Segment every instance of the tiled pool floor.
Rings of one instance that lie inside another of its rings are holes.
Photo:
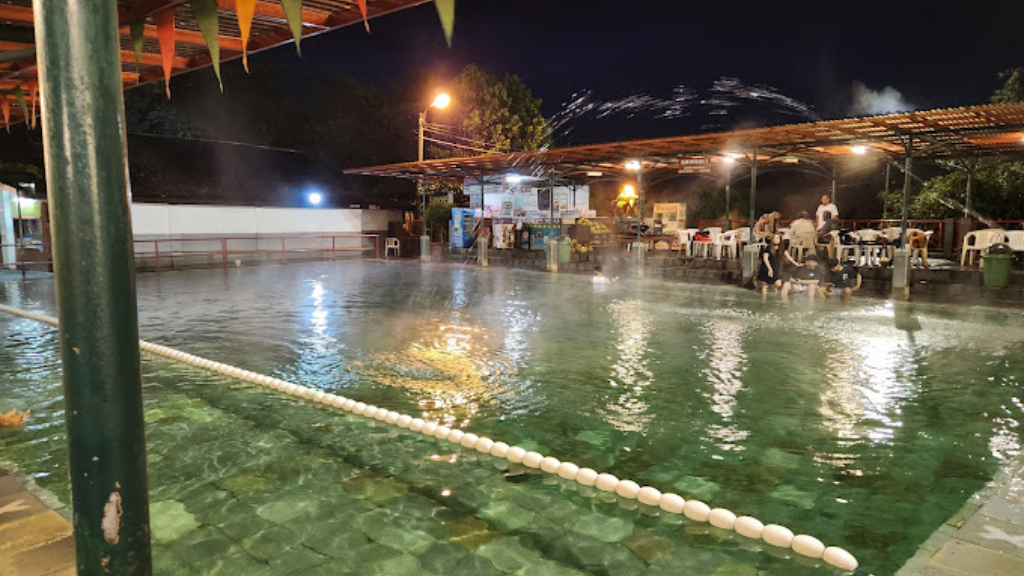
[[[29,491],[18,479],[0,468],[0,574],[7,576],[75,576],[74,545],[71,526],[68,521]]]
[[[962,510],[937,530],[933,536],[921,546],[917,554],[898,572],[897,576],[1018,576],[1024,573],[1024,459],[1019,459],[1017,463],[1003,472],[987,487],[971,498]]]

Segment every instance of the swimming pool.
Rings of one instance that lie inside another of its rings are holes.
[[[169,273],[139,276],[140,332],[150,341],[490,436],[780,524],[851,550],[870,573],[890,574],[1019,448],[1022,317],[1017,311],[865,301],[787,304],[739,291],[654,283],[622,283],[595,289],[585,277],[454,267],[353,262]],[[146,358],[144,367],[156,568],[166,574],[632,574],[834,574],[831,568],[699,523],[653,516],[585,495],[542,475],[500,470],[498,462],[343,413],[326,410],[167,360]],[[56,342],[52,327],[0,315],[0,405],[33,408],[31,426],[20,432],[0,431],[0,456],[64,499],[68,499]],[[0,284],[0,302],[52,314],[52,283],[43,279]]]

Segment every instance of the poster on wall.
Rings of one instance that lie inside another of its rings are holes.
[[[676,231],[679,227],[680,223],[685,223],[686,215],[685,204],[673,203],[659,203],[654,205],[654,220],[656,224],[661,226],[664,231]]]
[[[492,227],[492,242],[495,249],[501,250],[512,249],[514,245],[516,232],[514,224],[494,224]]]

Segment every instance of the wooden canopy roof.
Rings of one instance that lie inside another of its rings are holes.
[[[126,87],[163,78],[162,61],[157,31],[151,15],[170,8],[175,10],[173,75],[211,65],[211,55],[187,0],[118,0],[121,41],[122,79]],[[32,0],[0,0],[0,90],[7,91],[20,87],[26,99],[30,97],[36,77]],[[356,0],[302,0],[302,34],[303,38],[363,21]],[[251,53],[292,42],[293,37],[287,22],[284,8],[280,0],[257,0],[247,50]],[[235,9],[235,0],[217,0],[221,62],[242,56],[242,41]],[[424,3],[431,0],[367,0],[367,17],[371,18]],[[137,64],[130,32],[130,24],[145,21],[141,62]],[[23,120],[21,107],[11,105],[11,122]],[[13,102],[14,97],[9,93],[3,96]]]
[[[719,163],[751,158],[756,146],[758,162],[830,161],[853,154],[870,154],[900,157],[906,155],[907,136],[913,136],[914,156],[947,157],[1012,153],[1024,153],[1024,103],[986,105],[846,119],[665,138],[619,142],[507,154],[498,154],[397,164],[347,170],[346,173],[373,176],[416,178],[460,178],[502,173],[535,174],[543,173],[566,177],[583,177],[588,173],[622,173],[625,162],[642,159],[646,169],[693,171]]]

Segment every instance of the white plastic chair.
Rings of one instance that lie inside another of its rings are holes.
[[[1006,242],[1010,245],[1014,252],[1024,252],[1024,229],[1019,231],[1010,231],[1006,233]]]
[[[687,257],[692,257],[691,243],[693,239],[694,232],[689,229],[676,231],[679,245],[678,254],[681,257],[685,251]]]
[[[969,232],[964,237],[961,256],[961,267],[967,266],[973,266],[976,252],[979,256],[994,243],[1003,242],[1007,242],[1008,238],[1007,231],[1000,229],[988,229]]]
[[[700,242],[694,242],[694,256],[710,259],[715,257],[715,245],[721,232],[721,227],[713,227],[706,229],[709,235],[710,241]]]
[[[398,238],[387,238],[385,248],[385,257],[390,256],[393,249],[395,257],[400,257],[400,242]]]
[[[926,236],[927,240],[924,248],[910,248],[910,261],[912,265],[916,258],[923,267],[928,267],[928,245],[935,231],[926,231],[915,228],[909,228],[907,232],[907,237],[909,238],[916,232],[921,232]]]
[[[713,244],[714,256],[716,260],[721,260],[726,254],[728,258],[735,258],[737,253],[737,230],[722,233],[721,232],[712,243]]]

